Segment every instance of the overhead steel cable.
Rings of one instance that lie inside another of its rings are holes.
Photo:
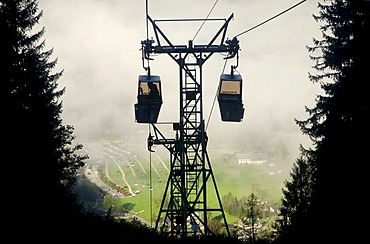
[[[205,128],[205,132],[207,129],[213,112],[214,106],[216,101],[219,88],[219,86],[218,86],[214,97],[210,112],[208,118],[207,123]],[[223,74],[227,63],[227,59],[225,59],[224,65],[222,71],[221,75],[222,74]]]
[[[148,0],[146,0],[146,7],[145,5],[146,11],[145,10],[146,17],[145,15],[146,22],[145,20],[146,24],[146,38],[149,39],[149,35],[148,24]]]
[[[201,25],[192,39],[193,42],[194,40],[202,28],[212,12],[218,1],[219,0],[216,0],[210,10],[206,17],[203,21]],[[207,130],[207,129],[209,122],[213,109],[215,102],[216,96],[215,96],[211,109],[207,122],[207,124],[205,130]],[[225,59],[225,65],[227,61]],[[216,93],[217,95],[217,90]],[[225,66],[224,67],[225,70]]]
[[[207,16],[204,20],[201,25],[192,39],[193,42],[194,40],[202,28],[205,23],[212,12],[218,1],[219,0],[216,0],[212,7]]]
[[[254,29],[255,29],[260,26],[270,21],[287,12],[301,4],[307,0],[303,0],[301,1],[287,9],[272,17],[253,27],[236,35],[235,37],[241,36],[242,35]]]
[[[146,15],[145,17],[146,21],[145,19],[146,29],[146,40],[149,41],[149,22],[148,18],[149,14],[149,5],[148,0],[146,0],[145,7],[145,15]],[[148,57],[147,62],[147,68],[144,67],[144,69],[146,69],[148,75],[150,75],[151,74],[150,69],[150,60]]]
[[[153,192],[152,179],[152,152],[153,151],[149,150],[149,199],[150,217],[150,227],[152,227],[153,219],[152,221],[153,211],[152,203],[153,201],[153,195],[152,190]],[[146,0],[145,8],[146,16],[145,15],[146,21],[145,20],[146,26],[146,37],[148,41],[149,39],[149,30],[148,15],[149,17],[148,8],[148,0]],[[148,74],[150,75],[149,58],[147,61]],[[149,125],[148,123],[148,130],[150,136],[151,134],[150,123]]]
[[[150,216],[150,227],[152,227],[153,219],[152,221],[153,211],[152,203],[153,201],[153,196],[152,175],[152,150],[149,150],[149,198]],[[149,137],[151,134],[150,123],[149,125],[148,123]]]
[[[274,16],[253,27],[236,35],[234,38],[238,37],[268,22],[289,11],[294,8],[306,1],[307,0],[303,0],[285,10]],[[217,97],[217,92],[219,88],[220,87],[218,87],[215,95],[208,118],[206,128],[207,129],[209,124],[214,107],[215,102]],[[227,60],[225,60],[225,61],[222,73],[224,72],[226,66]],[[214,5],[218,2],[216,0],[216,2]],[[214,7],[212,7],[211,12],[213,8]],[[194,36],[193,40],[195,38]],[[197,34],[199,31],[198,29],[198,31]],[[208,16],[207,17],[208,19]]]

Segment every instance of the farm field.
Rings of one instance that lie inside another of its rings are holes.
[[[123,188],[127,194],[124,197],[119,195],[112,196],[111,200],[116,210],[140,217],[148,222],[155,222],[163,196],[167,181],[169,170],[169,154],[165,152],[141,153],[135,150],[134,146],[127,145],[120,141],[107,142],[84,145],[89,156],[88,164],[87,166],[92,174],[98,174],[100,178],[110,182]],[[289,172],[284,171],[279,165],[283,163],[271,157],[266,158],[266,162],[259,164],[239,164],[237,158],[233,152],[216,153],[208,152],[210,159],[218,190],[221,198],[229,193],[238,199],[249,196],[252,192],[263,199],[267,203],[271,206],[277,207],[280,203],[284,181],[289,175]],[[218,206],[218,202],[214,189],[213,181],[208,179],[208,207]],[[234,223],[238,218],[238,216],[233,216],[225,212],[228,223]],[[93,172],[93,168],[98,172]]]

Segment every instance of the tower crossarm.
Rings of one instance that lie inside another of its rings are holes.
[[[229,52],[229,53],[234,51],[230,46],[225,39],[228,26],[229,22],[233,19],[233,14],[231,14],[228,19],[190,19],[168,20],[154,20],[148,15],[147,17],[153,26],[155,36],[156,46],[153,45],[154,40],[150,41],[147,40],[142,42],[145,46],[143,49],[145,53],[145,58],[149,59],[150,54],[159,54],[168,53],[174,60],[175,58],[174,54],[188,53],[207,54]],[[214,20],[223,20],[225,21],[223,25],[209,42],[208,44],[198,45],[193,45],[193,41],[190,39],[188,45],[174,45],[163,32],[156,23],[159,21],[207,21]],[[219,39],[220,41],[217,45],[216,41]],[[162,39],[164,43],[162,45]]]

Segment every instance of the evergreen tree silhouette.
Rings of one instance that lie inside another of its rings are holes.
[[[11,240],[20,240],[24,238],[28,240],[41,240],[54,234],[59,235],[73,226],[66,223],[73,223],[74,217],[81,213],[82,207],[71,190],[71,186],[76,182],[78,170],[82,167],[87,156],[78,153],[82,147],[81,143],[73,145],[74,136],[72,126],[63,124],[61,117],[62,107],[61,96],[65,93],[65,88],[59,89],[57,82],[62,75],[63,71],[53,73],[57,60],[48,61],[53,53],[53,49],[44,51],[45,41],[40,41],[45,32],[44,28],[35,32],[34,27],[42,16],[42,11],[39,11],[37,1],[29,0],[0,0],[0,49],[1,69],[0,75],[2,88],[3,106],[4,113],[2,117],[5,138],[3,150],[5,174],[11,174],[5,187],[7,199],[4,209],[12,212],[6,220],[6,226],[18,230],[20,235],[14,235]]]
[[[369,160],[367,153],[369,146],[368,140],[370,123],[368,86],[369,76],[370,36],[370,2],[361,0],[354,1],[340,0],[334,0],[327,3],[318,3],[319,14],[314,16],[315,21],[321,22],[322,40],[314,39],[313,46],[309,47],[310,56],[314,62],[315,73],[310,73],[309,77],[312,82],[320,84],[324,94],[316,96],[316,105],[312,108],[306,107],[306,111],[309,115],[307,120],[295,120],[304,135],[308,135],[313,143],[313,148],[301,148],[301,157],[293,172],[292,181],[285,185],[289,188],[284,193],[282,217],[285,225],[282,229],[280,240],[284,243],[314,243],[318,242],[335,243],[339,242],[353,243],[364,238],[365,228],[360,224],[365,217],[363,200],[366,190],[366,165]],[[295,184],[302,179],[308,179],[300,184]],[[299,197],[297,192],[306,193]],[[293,199],[293,194],[298,197]]]

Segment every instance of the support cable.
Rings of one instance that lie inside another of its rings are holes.
[[[192,39],[193,42],[194,40],[202,28],[205,23],[209,17],[218,1],[219,0],[216,0],[208,14],[206,18],[206,20],[205,18],[201,25]]]
[[[152,204],[153,196],[152,190],[153,192],[152,181],[152,150],[149,150],[149,195],[150,219],[150,226],[153,227],[152,225],[153,223],[153,213]],[[148,124],[149,136],[151,135],[150,124]]]
[[[301,1],[287,9],[272,17],[253,27],[236,35],[235,37],[237,37],[242,35],[262,25],[268,22],[285,13],[301,4],[307,0],[303,0]]]
[[[148,0],[146,0],[146,17],[145,15],[146,23],[146,38],[149,39],[149,35],[148,24]]]
[[[301,4],[307,0],[303,0],[285,10],[274,16],[268,19],[253,27],[236,35],[234,38],[238,37],[268,22],[272,20],[285,13]],[[214,98],[209,116],[207,121],[206,130],[208,127],[209,123],[214,107],[215,102],[217,97],[217,92],[219,88],[218,86],[217,89],[215,96],[214,97]],[[225,62],[222,73],[224,73],[224,71],[226,66],[227,60],[225,60]],[[218,2],[216,0],[216,2],[214,5]],[[211,11],[213,10],[213,6],[211,10]],[[198,31],[197,34],[199,31],[198,29]],[[208,19],[208,16],[207,17]]]
[[[206,132],[210,121],[210,120],[214,107],[216,101],[217,95],[219,89],[219,85],[218,84],[217,88],[213,101],[210,112],[208,118],[205,130]],[[225,59],[224,65],[222,71],[221,75],[222,74],[223,74],[227,63],[227,59]]]
[[[147,5],[149,5],[148,0],[146,0],[146,5],[145,3],[146,7],[145,5],[146,11],[145,10],[146,14],[145,18],[147,20],[145,21],[146,23],[146,40],[149,41],[149,25],[148,20],[149,22],[148,17],[148,10],[149,6]],[[151,75],[150,70],[149,61],[151,60],[147,59],[147,72],[149,76]]]

